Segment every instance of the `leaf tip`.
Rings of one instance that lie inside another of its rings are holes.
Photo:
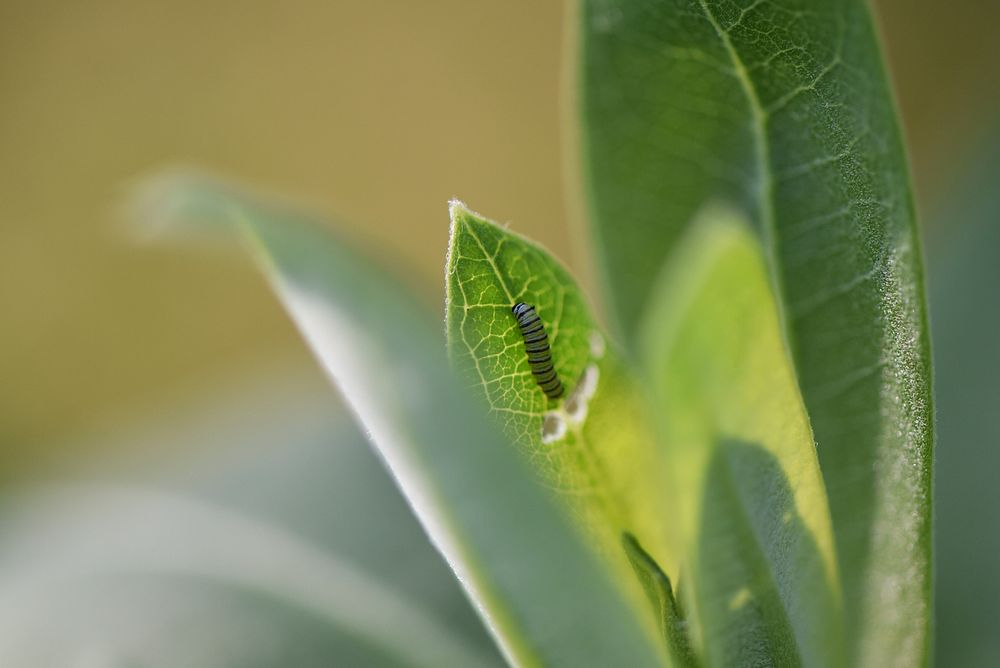
[[[446,259],[446,274],[450,273],[453,267],[453,260],[457,257],[455,250],[459,242],[459,237],[463,227],[476,233],[481,232],[485,228],[497,228],[496,223],[469,208],[463,201],[453,197],[449,202],[450,229],[448,249]],[[445,299],[451,301],[447,294]]]
[[[448,203],[449,209],[449,214],[453,224],[460,216],[467,215],[470,211],[466,204],[458,198],[451,198]]]
[[[497,228],[501,227],[495,222],[483,215],[469,208],[467,204],[456,198],[449,200],[449,211],[452,227],[452,236],[456,231],[456,225],[461,224],[471,226],[490,227]]]
[[[205,237],[207,233],[228,231],[237,200],[235,187],[221,179],[194,168],[174,166],[135,179],[125,186],[125,192],[117,205],[116,218],[132,237],[140,241],[149,242],[172,236],[186,237],[193,236]]]

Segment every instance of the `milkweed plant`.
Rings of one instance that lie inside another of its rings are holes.
[[[431,540],[461,584],[506,661],[518,666],[917,666],[929,663],[931,640],[931,470],[933,435],[928,331],[918,236],[901,133],[869,8],[864,0],[581,0],[575,9],[568,145],[575,233],[587,237],[600,291],[587,296],[560,260],[532,241],[453,200],[445,272],[445,336],[437,313],[424,311],[399,279],[309,217],[205,178],[169,176],[151,181],[146,215],[174,221],[213,218],[241,231],[318,360],[347,401]],[[402,665],[472,665],[473,660],[418,652],[400,659]]]

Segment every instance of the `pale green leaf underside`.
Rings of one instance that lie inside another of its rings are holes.
[[[721,209],[708,209],[679,246],[654,291],[653,305],[641,330],[642,355],[650,380],[667,467],[671,531],[685,571],[692,576],[686,591],[705,661],[711,666],[764,665],[843,666],[840,591],[828,506],[809,424],[782,338],[778,315],[760,246],[740,217]]]
[[[485,408],[452,376],[434,320],[416,306],[416,300],[365,256],[297,213],[249,198],[233,188],[200,179],[169,177],[151,184],[143,212],[172,224],[185,219],[214,220],[243,229],[252,241],[278,293],[313,350],[362,423],[433,542],[448,561],[509,660],[519,665],[660,665],[662,649],[644,632],[633,606],[547,492],[540,487],[519,456],[484,417]]]
[[[295,640],[303,643],[313,635],[341,642],[326,642],[327,660],[341,654],[384,668],[495,667],[500,662],[441,624],[434,614],[335,554],[270,523],[191,498],[138,488],[80,485],[44,489],[44,494],[16,498],[17,510],[4,518],[0,616],[6,631],[0,649],[6,665],[73,665],[98,643],[109,656],[147,656],[150,665],[258,665],[270,651],[296,656]],[[185,602],[192,606],[187,615],[204,615],[207,605],[223,607],[217,619],[198,619],[204,630],[196,632],[178,619],[170,620],[170,609],[183,608]],[[160,587],[160,606],[140,603],[142,590]],[[118,615],[128,620],[111,638],[103,627]],[[227,610],[222,605],[240,591],[246,598],[238,608]],[[272,625],[263,634],[252,621],[266,612]],[[77,607],[91,608],[86,619],[67,619]],[[29,645],[43,627],[44,648]],[[233,633],[249,634],[239,647],[233,647]],[[106,620],[91,619],[95,605]],[[189,581],[200,585],[187,591]]]
[[[633,342],[661,265],[672,252],[699,209],[709,200],[727,201],[748,214],[764,247],[796,373],[816,438],[832,511],[853,658],[868,665],[918,665],[926,661],[930,638],[930,500],[933,433],[928,342],[919,252],[904,151],[867,4],[864,0],[664,0],[660,2],[580,0],[580,111],[585,204],[614,319],[626,342]]]

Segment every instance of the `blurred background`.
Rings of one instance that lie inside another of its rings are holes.
[[[4,0],[0,7],[0,473],[7,485],[71,476],[134,481],[152,468],[159,485],[217,496],[247,512],[291,519],[319,503],[338,504],[322,481],[297,486],[295,467],[336,466],[323,444],[335,441],[392,492],[265,283],[244,258],[136,244],[115,220],[114,207],[132,179],[167,163],[196,164],[311,204],[378,253],[407,265],[431,308],[441,306],[448,198],[455,197],[547,245],[589,283],[588,268],[574,252],[563,197],[560,97],[565,7],[561,2],[484,2],[471,0],[294,2],[91,0],[80,2]],[[1000,362],[998,301],[1000,237],[1000,45],[995,36],[1000,4],[986,0],[876,0],[876,9],[908,139],[928,265],[938,393],[938,651],[947,666],[1000,664],[1000,640],[992,627],[1000,616],[1000,527],[991,477],[1000,463]],[[263,506],[242,488],[238,470],[257,486],[272,459],[289,462],[285,487],[275,472]],[[447,595],[441,614],[473,619],[428,551],[425,564]],[[332,512],[298,531],[321,543],[331,535]],[[276,458],[274,448],[302,455]],[[393,510],[406,523],[405,507]]]

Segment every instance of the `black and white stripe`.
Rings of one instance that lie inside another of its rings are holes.
[[[531,370],[536,380],[543,391],[550,399],[557,399],[563,395],[564,389],[554,368],[547,336],[542,322],[533,306],[520,302],[512,306],[512,311],[516,319],[525,343],[525,348]]]

